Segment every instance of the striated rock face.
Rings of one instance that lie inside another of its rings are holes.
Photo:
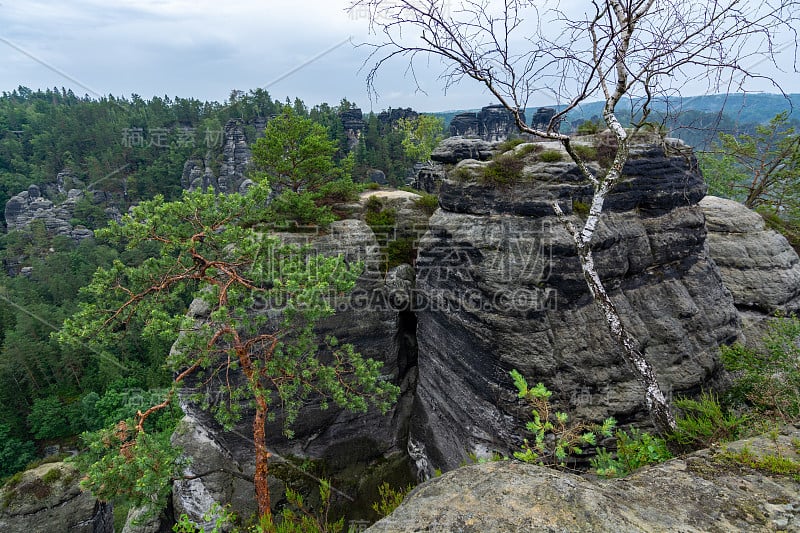
[[[548,126],[551,120],[554,116],[556,112],[555,108],[547,107],[540,107],[535,114],[531,117],[531,126],[536,129],[545,130]],[[556,127],[555,131],[558,131],[558,127]]]
[[[424,478],[436,467],[450,469],[458,466],[470,452],[481,456],[495,450],[507,455],[519,446],[528,414],[518,401],[507,372],[517,368],[532,384],[541,381],[553,391],[557,406],[584,420],[599,420],[612,415],[622,423],[649,424],[641,388],[626,367],[602,317],[588,292],[571,237],[553,215],[551,203],[556,198],[567,215],[577,218],[589,201],[590,190],[571,163],[543,163],[528,155],[524,183],[502,189],[472,182],[443,181],[439,198],[441,207],[430,220],[430,230],[420,243],[417,260],[419,380],[409,448]],[[596,266],[629,329],[640,343],[667,394],[688,394],[710,385],[720,374],[717,347],[740,336],[739,319],[731,297],[706,249],[704,217],[697,203],[705,194],[705,186],[690,159],[666,154],[660,147],[637,147],[625,169],[625,178],[607,198],[603,217],[592,241]]]
[[[761,216],[735,201],[707,196],[699,204],[705,214],[708,237],[709,252],[719,268],[726,287],[731,291],[736,306],[743,311],[754,311],[767,315],[780,311],[787,313],[800,312],[800,259],[785,237],[767,228]]]
[[[655,466],[642,469],[623,479],[592,480],[556,470],[514,462],[494,462],[462,468],[429,481],[416,488],[396,511],[367,530],[371,533],[390,532],[449,531],[491,533],[509,533],[538,531],[559,532],[653,532],[800,531],[800,487],[791,476],[781,476],[753,470],[726,458],[721,450],[705,450]],[[777,444],[768,438],[748,439],[727,445],[731,453],[747,447],[757,456],[779,456],[799,461],[798,453],[791,440],[800,437],[800,429],[790,426],[779,436]]]
[[[439,190],[440,184],[446,177],[446,172],[444,168],[438,165],[426,165],[418,170],[412,185],[413,188],[424,191],[431,194],[438,194]]]
[[[65,463],[49,463],[24,472],[19,482],[2,488],[0,495],[3,504],[0,508],[0,531],[7,533],[47,533],[59,531],[82,533],[114,533],[112,504],[97,501],[90,493],[81,491],[79,484],[81,474],[72,466]]]
[[[399,119],[413,120],[418,117],[419,113],[410,108],[390,108],[379,113],[377,117],[381,123],[387,126],[396,123]]]
[[[219,159],[219,172],[214,172],[211,152],[203,159],[195,158],[188,160],[185,164],[181,179],[181,183],[184,189],[193,190],[213,187],[216,191],[225,193],[242,192],[246,187],[246,180],[245,175],[251,163],[252,155],[245,132],[244,123],[240,120],[231,119],[226,123],[221,141],[222,145],[222,153]],[[256,131],[263,131],[263,127]]]
[[[479,136],[481,131],[481,126],[476,112],[464,112],[456,115],[451,119],[450,126],[450,136]]]

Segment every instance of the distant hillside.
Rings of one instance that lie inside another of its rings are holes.
[[[775,94],[735,94],[731,95],[713,95],[677,98],[656,101],[653,108],[656,113],[655,120],[660,120],[665,112],[672,116],[666,121],[671,135],[679,137],[689,144],[702,149],[717,137],[717,132],[751,132],[757,124],[765,124],[779,112],[789,111],[792,118],[800,124],[800,94],[792,94],[787,97]],[[599,119],[602,113],[603,102],[590,102],[569,113],[564,129],[568,130],[586,120]],[[480,110],[457,110],[435,113],[439,117],[443,118],[447,127],[454,116],[463,112],[476,112]],[[623,120],[630,115],[630,107],[622,103],[618,108],[618,116]],[[528,107],[525,114],[530,118],[536,111],[537,107]]]

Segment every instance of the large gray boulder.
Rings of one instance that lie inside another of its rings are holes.
[[[510,461],[493,462],[458,469],[418,486],[395,512],[366,530],[371,533],[407,533],[424,531],[492,533],[564,532],[683,532],[688,533],[742,531],[754,532],[800,531],[800,487],[794,477],[751,469],[729,456],[747,447],[755,457],[777,456],[800,461],[795,443],[800,436],[800,428],[788,427],[775,439],[764,437],[731,443],[724,449],[705,450],[655,466],[642,469],[623,479],[595,480],[552,469]]]
[[[532,384],[541,381],[554,393],[555,404],[578,419],[598,421],[611,415],[624,424],[649,425],[643,390],[628,368],[586,286],[571,237],[553,214],[551,202],[556,200],[577,225],[590,198],[590,188],[571,163],[543,163],[530,154],[522,183],[495,188],[472,181],[444,181],[439,195],[440,208],[430,220],[431,231],[421,240],[417,260],[419,372],[419,379],[409,449],[423,477],[431,475],[435,468],[454,469],[470,454],[487,455],[494,451],[507,455],[519,447],[529,413],[518,400],[508,373],[517,368]],[[607,198],[605,211],[592,242],[596,267],[628,328],[653,366],[666,394],[689,394],[712,385],[722,374],[716,348],[740,338],[739,318],[730,295],[706,249],[704,216],[697,203],[705,194],[705,186],[691,158],[676,144],[668,155],[661,146],[636,146],[622,181]]]
[[[49,533],[53,532],[88,533],[114,533],[112,505],[110,503],[102,502],[91,496],[90,492],[83,492],[79,485],[81,475],[73,466],[62,462],[45,464],[21,473],[21,479],[6,484],[0,491],[0,531],[7,533]]]
[[[431,155],[431,160],[436,162],[448,164],[454,164],[462,160],[467,159],[488,160],[494,155],[492,151],[496,144],[479,138],[465,137],[458,136],[456,137],[449,137],[441,141],[433,151]]]
[[[732,294],[737,307],[744,311],[754,311],[767,315],[778,311],[789,313],[800,311],[800,259],[785,237],[768,228],[760,215],[735,201],[706,195],[699,204],[705,216],[708,233],[709,253],[719,268],[723,281]]]

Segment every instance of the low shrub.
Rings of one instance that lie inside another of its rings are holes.
[[[721,405],[717,396],[711,393],[703,393],[697,400],[689,398],[683,398],[675,400],[674,405],[681,411],[681,415],[676,418],[677,429],[668,437],[681,445],[696,449],[704,448],[716,443],[733,440],[738,437],[740,430],[747,421],[746,416],[738,416]]]
[[[596,457],[591,460],[591,464],[598,475],[606,477],[621,477],[629,474],[643,466],[661,463],[674,457],[669,450],[665,440],[645,432],[641,432],[635,428],[629,432],[619,430],[615,433],[616,441],[616,452],[614,456],[604,448],[598,449]]]
[[[414,488],[411,484],[399,489],[392,488],[386,481],[378,487],[379,500],[372,504],[372,509],[381,517],[385,517],[392,513],[403,501],[406,495]]]
[[[401,264],[413,264],[416,258],[416,252],[413,239],[409,238],[403,238],[389,241],[386,246],[387,264],[387,271]]]
[[[554,411],[549,400],[552,394],[541,382],[531,389],[523,376],[514,369],[510,374],[518,391],[518,397],[527,401],[531,408],[532,420],[526,424],[526,428],[533,436],[533,441],[523,440],[522,451],[514,452],[514,457],[524,462],[547,466],[565,466],[569,457],[583,453],[583,446],[597,444],[597,434],[607,437],[611,436],[616,425],[616,420],[608,417],[601,426],[570,423],[567,413]]]
[[[800,319],[793,317],[777,317],[769,325],[768,333],[762,341],[763,348],[757,350],[751,349],[739,344],[721,347],[721,358],[725,367],[735,375],[734,385],[728,393],[732,401],[751,406],[762,416],[778,419],[785,423],[792,422],[800,419],[800,340]]]
[[[601,129],[602,125],[599,120],[586,120],[577,126],[576,133],[579,135],[590,135],[598,133]]]
[[[524,167],[524,161],[515,155],[507,154],[502,154],[497,156],[484,167],[481,179],[483,184],[501,187],[513,185],[521,180]]]
[[[419,208],[429,216],[432,216],[435,211],[439,207],[438,196],[433,194],[429,194],[421,191],[416,191],[421,197],[415,200],[415,205]]]
[[[597,148],[591,146],[579,144],[573,144],[572,149],[582,160],[586,161],[590,161],[597,160],[598,156]]]
[[[564,158],[564,154],[557,150],[546,150],[537,155],[539,160],[545,162],[561,162]]]
[[[290,225],[294,223],[301,226],[313,226],[328,227],[336,218],[328,206],[317,206],[314,194],[305,192],[297,193],[290,190],[285,190],[269,204],[270,219],[277,225]]]
[[[517,146],[526,142],[523,138],[511,138],[504,141],[497,145],[496,150],[500,153],[506,152],[513,149]]]

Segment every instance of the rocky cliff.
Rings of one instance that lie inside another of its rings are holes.
[[[540,161],[541,149],[559,150],[555,143],[533,150],[517,149],[525,161],[520,178],[503,185],[488,185],[481,177],[494,146],[477,139],[475,146],[458,139],[445,142],[436,152],[458,167],[442,182],[438,209],[421,235],[412,239],[419,251],[412,265],[402,265],[384,275],[380,244],[391,236],[377,235],[359,219],[336,222],[329,232],[301,238],[322,253],[344,253],[349,261],[363,260],[367,267],[351,297],[320,329],[356,346],[364,355],[383,360],[387,375],[404,389],[400,403],[387,417],[318,410],[312,404],[300,417],[293,442],[274,438],[273,495],[281,494],[286,483],[308,478],[288,463],[304,459],[321,468],[352,499],[350,518],[363,518],[380,476],[406,476],[410,457],[420,478],[459,466],[469,455],[510,454],[520,445],[529,411],[518,399],[507,372],[517,368],[532,384],[542,380],[553,392],[556,405],[580,420],[597,420],[614,415],[622,424],[649,425],[642,390],[624,364],[586,288],[571,238],[553,215],[551,203],[555,199],[577,224],[585,213],[592,191],[571,163]],[[733,212],[711,213],[695,160],[678,141],[660,145],[642,144],[634,147],[623,180],[607,199],[604,215],[593,241],[596,266],[624,318],[670,395],[693,394],[713,386],[723,375],[717,355],[718,346],[742,338],[740,319],[745,290],[773,305],[790,305],[794,297],[776,288],[761,296],[756,283],[725,287],[728,276],[711,258],[743,254],[724,250],[744,241],[764,242],[763,227]],[[197,518],[213,501],[230,502],[245,516],[253,507],[249,410],[234,432],[224,432],[199,408],[186,403],[187,417],[174,439],[194,458],[190,473],[213,472],[205,477],[175,484],[174,510]],[[792,273],[798,259],[777,260],[761,248],[751,252],[752,280],[775,273],[787,289],[798,289]],[[419,230],[420,221],[410,214],[414,195],[377,193],[399,216],[402,237]],[[578,487],[579,493],[607,490],[566,477],[557,479],[558,487]],[[532,481],[552,476],[516,464],[514,472]],[[723,221],[742,230],[717,229]],[[716,235],[725,235],[728,245],[719,245]],[[201,320],[203,309],[193,306],[195,317]],[[280,427],[272,426],[269,434],[280,436]]]
[[[552,469],[514,462],[501,461],[462,468],[431,480],[417,487],[396,511],[367,530],[371,533],[398,533],[426,531],[491,533],[554,532],[683,532],[687,533],[745,531],[751,532],[800,531],[800,492],[797,481],[791,476],[753,468],[735,458],[738,452],[748,449],[754,464],[757,458],[779,457],[800,465],[796,442],[800,435],[800,428],[788,427],[775,438],[756,438],[729,444],[724,448],[705,450],[655,466],[642,469],[623,479],[595,480]]]
[[[584,282],[571,238],[553,215],[551,202],[556,199],[577,224],[590,199],[590,189],[571,162],[539,162],[534,152],[527,156],[520,182],[500,187],[480,184],[480,179],[446,180],[441,184],[440,208],[430,221],[430,232],[421,240],[416,264],[418,301],[419,380],[409,448],[424,476],[432,474],[433,468],[451,469],[461,464],[468,454],[509,453],[519,446],[526,414],[513,391],[508,372],[516,368],[533,383],[541,381],[554,392],[557,405],[581,419],[598,421],[610,415],[623,423],[649,424],[642,390],[624,364]],[[634,148],[623,180],[609,196],[593,244],[596,266],[625,321],[655,369],[663,388],[670,394],[690,394],[710,385],[720,374],[717,346],[737,340],[741,332],[735,304],[707,250],[704,216],[697,204],[706,188],[691,158],[652,145]],[[486,164],[473,161],[468,166],[478,176]]]
[[[19,479],[8,482],[0,491],[0,531],[7,533],[49,533],[53,532],[98,533],[114,533],[112,505],[93,498],[90,493],[82,491],[79,485],[80,473],[71,465],[59,462],[45,464],[19,474]]]
[[[450,136],[469,136],[478,137],[487,141],[502,141],[519,132],[511,114],[502,105],[491,105],[483,108],[478,112],[467,112],[458,114],[450,121]],[[521,119],[525,122],[524,111]]]
[[[212,188],[216,191],[226,193],[241,192],[247,188],[247,182],[246,173],[251,163],[252,155],[245,132],[245,124],[240,120],[231,119],[225,125],[221,141],[222,145],[222,153],[216,156],[210,151],[205,158],[195,158],[188,160],[185,164],[181,179],[181,183],[184,189],[191,190]],[[263,131],[265,123],[262,119],[256,126],[261,126],[256,131]]]

